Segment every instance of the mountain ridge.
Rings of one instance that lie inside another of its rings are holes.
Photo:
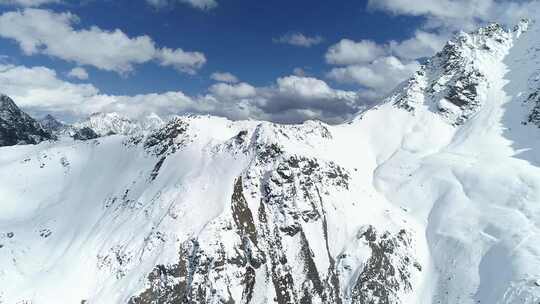
[[[54,136],[43,129],[39,123],[21,110],[18,107],[8,96],[0,94],[0,146],[23,144],[36,144],[43,141],[54,139]]]
[[[174,118],[148,133],[104,137],[80,143],[61,139],[54,143],[1,148],[0,160],[0,197],[8,198],[0,218],[0,286],[0,302],[32,301],[38,303],[58,303],[58,293],[65,303],[337,303],[537,303],[540,299],[540,206],[540,160],[535,152],[540,148],[540,134],[531,116],[537,106],[540,30],[534,22],[511,31],[492,25],[470,34],[462,33],[410,80],[381,103],[365,111],[350,123],[333,126],[311,120],[297,126],[254,121],[235,121],[209,116],[184,116]],[[29,246],[42,254],[33,256]]]

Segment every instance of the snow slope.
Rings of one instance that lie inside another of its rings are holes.
[[[378,105],[346,124],[333,126],[311,121],[296,126],[253,121],[234,122],[210,116],[177,117],[149,134],[115,135],[82,142],[63,139],[56,142],[0,148],[0,303],[256,303],[538,303],[540,299],[540,157],[540,115],[540,25],[525,21],[510,31],[494,24],[470,34],[461,33],[406,83]]]

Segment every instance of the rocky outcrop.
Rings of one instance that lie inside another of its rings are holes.
[[[51,133],[47,131],[34,119],[24,112],[16,105],[12,99],[4,95],[0,95],[0,146],[8,146],[22,144],[36,144],[46,140],[50,140],[55,138]]]
[[[71,137],[75,140],[86,140],[95,139],[99,137],[99,135],[92,129],[88,127],[82,127],[84,128],[77,129],[73,129],[70,133]]]
[[[527,30],[522,28],[511,31],[504,29],[500,24],[492,24],[471,33],[461,32],[452,40],[447,43],[441,51],[427,61],[415,75],[400,87],[387,100],[399,107],[412,112],[420,106],[424,106],[442,116],[452,125],[461,125],[477,112],[481,105],[480,91],[485,90],[489,85],[484,75],[490,71],[485,70],[486,65],[478,58],[491,58],[501,60],[507,49],[511,47],[512,38],[516,31]]]
[[[59,121],[53,116],[50,114],[48,114],[45,116],[39,121],[43,128],[51,133],[54,133],[63,131],[68,126],[63,123]]]
[[[209,224],[204,231],[179,245],[178,262],[168,265],[157,265],[147,277],[145,290],[130,299],[130,303],[262,303],[373,303],[402,304],[400,296],[413,291],[413,277],[422,270],[414,254],[414,244],[407,230],[394,231],[381,231],[371,226],[362,228],[350,242],[354,244],[338,255],[330,249],[333,236],[328,231],[326,197],[332,192],[347,191],[350,186],[350,174],[346,169],[332,162],[288,153],[286,147],[268,138],[295,134],[300,142],[312,136],[320,139],[331,138],[331,134],[322,126],[307,123],[300,128],[269,125],[260,125],[252,132],[243,131],[223,145],[231,152],[251,155],[252,159],[248,168],[232,183],[229,210]],[[179,142],[186,138],[187,126],[177,120],[144,142],[145,147],[159,156],[176,151]],[[372,252],[367,256],[361,255],[366,252]]]

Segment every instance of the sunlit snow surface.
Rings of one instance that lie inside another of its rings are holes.
[[[261,147],[279,147],[280,152],[276,159],[295,156],[317,160],[321,173],[335,165],[347,171],[348,186],[336,185],[323,179],[316,185],[325,214],[317,214],[321,220],[300,220],[303,238],[309,242],[313,262],[320,273],[330,272],[329,259],[338,261],[335,271],[340,281],[340,298],[345,303],[354,303],[353,288],[373,251],[359,235],[370,226],[394,236],[403,228],[413,237],[410,246],[399,250],[395,259],[407,255],[421,266],[421,271],[411,270],[411,289],[398,287],[390,303],[539,303],[540,296],[540,128],[527,118],[535,105],[528,99],[540,86],[540,26],[523,24],[512,32],[495,28],[493,33],[462,34],[459,39],[460,62],[466,67],[458,73],[479,72],[474,106],[457,107],[442,96],[450,85],[459,87],[461,81],[434,59],[407,84],[379,105],[346,124],[331,127],[310,121],[298,126],[284,126],[255,122],[232,122],[221,118],[198,116],[178,118],[187,129],[173,140],[165,157],[154,147],[149,148],[142,138],[116,135],[83,142],[68,139],[40,144],[0,148],[0,303],[82,303],[125,303],[148,288],[148,275],[156,265],[171,265],[178,262],[180,244],[194,237],[207,252],[216,244],[238,244],[238,235],[221,228],[231,224],[234,187],[240,176],[244,196],[257,228],[261,223],[261,202],[267,202],[266,209],[309,210],[309,200],[298,196],[277,208],[268,197],[282,190],[262,187],[269,179],[287,178],[286,170],[278,174],[277,159],[261,162]],[[216,295],[228,295],[238,303],[245,299],[240,281],[232,283],[233,271],[221,274],[228,279],[212,278]],[[256,282],[250,303],[273,303],[277,293],[260,268],[255,273]],[[296,263],[299,244],[296,237],[283,238],[288,270],[294,279],[301,278],[305,267]],[[293,227],[286,215],[273,217],[274,228]],[[324,218],[327,238],[319,225]],[[271,250],[258,243],[262,252]],[[217,304],[221,298],[217,296],[211,300]],[[325,302],[315,297],[313,303]]]

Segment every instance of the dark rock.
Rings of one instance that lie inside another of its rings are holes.
[[[51,133],[59,132],[60,131],[66,128],[66,125],[57,120],[56,118],[49,114],[48,114],[39,121],[43,128]]]
[[[88,127],[82,127],[84,128],[76,129],[74,134],[72,136],[73,139],[76,140],[80,140],[82,141],[94,139],[98,138],[99,136],[94,130]]]
[[[17,106],[10,98],[4,95],[0,95],[0,146],[9,146],[21,144],[37,144],[43,141],[56,139],[54,135],[44,129],[37,121],[21,110]]]

